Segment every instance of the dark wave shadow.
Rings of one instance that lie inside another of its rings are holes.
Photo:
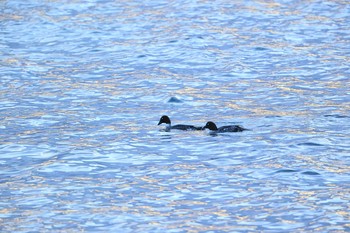
[[[181,103],[184,101],[182,101],[176,97],[172,97],[166,102],[171,103]]]
[[[325,117],[340,118],[350,118],[350,116],[343,115],[337,114],[327,114],[323,116]]]
[[[282,169],[275,172],[276,173],[289,173],[298,172],[298,170],[288,169]]]
[[[290,169],[281,169],[273,173],[295,173],[299,172],[304,175],[313,175],[311,176],[317,175],[321,175],[320,173],[312,171],[304,171],[300,172],[300,170]]]
[[[306,172],[302,172],[301,174],[308,175],[320,175],[320,173],[312,171],[304,171]]]
[[[300,145],[303,146],[325,146],[325,145],[317,143],[309,142],[305,142],[307,143],[302,143],[296,144],[300,146]]]

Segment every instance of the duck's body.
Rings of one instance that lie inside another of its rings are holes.
[[[202,130],[202,127],[198,127],[191,125],[185,125],[179,124],[177,125],[171,126],[171,129],[184,130]]]
[[[234,132],[241,132],[248,129],[246,129],[238,125],[234,125],[222,126],[218,128],[214,122],[209,121],[209,122],[205,123],[207,124],[202,128],[204,129],[208,129],[212,132],[217,133]]]
[[[171,129],[182,130],[203,130],[203,128],[201,127],[197,127],[192,125],[188,125],[180,124],[172,126],[171,123],[170,118],[168,116],[164,115],[160,118],[158,125],[165,123],[166,125],[165,131],[170,131]]]

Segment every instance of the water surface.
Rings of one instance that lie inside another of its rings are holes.
[[[75,232],[79,231],[128,232],[341,232],[350,231],[350,162],[349,158],[350,112],[349,64],[350,58],[350,6],[347,1],[235,1],[118,1],[0,1],[1,22],[0,53],[0,228],[2,232]],[[184,123],[202,126],[210,120],[220,125],[239,124],[252,130],[239,133],[211,135],[206,132],[161,131],[157,123],[163,114],[169,115],[174,123]]]

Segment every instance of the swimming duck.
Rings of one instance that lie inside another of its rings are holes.
[[[163,115],[160,119],[158,125],[165,123],[166,125],[165,131],[170,131],[171,129],[184,130],[203,130],[205,129],[201,127],[197,127],[192,125],[186,125],[180,124],[172,126],[171,125],[171,121],[169,117],[165,115]]]
[[[246,129],[238,125],[232,125],[224,126],[217,128],[216,124],[213,122],[210,121],[206,123],[206,125],[202,128],[204,129],[208,129],[212,132],[217,133],[234,132],[241,132],[248,129]]]

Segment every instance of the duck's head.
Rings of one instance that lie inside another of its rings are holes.
[[[164,115],[160,118],[158,125],[163,124],[161,123],[169,124],[170,126],[171,123],[170,118],[168,116]]]
[[[218,129],[215,123],[210,121],[208,122],[207,122],[205,126],[204,125],[203,129],[207,129],[206,128],[210,130],[213,130],[214,131]]]

